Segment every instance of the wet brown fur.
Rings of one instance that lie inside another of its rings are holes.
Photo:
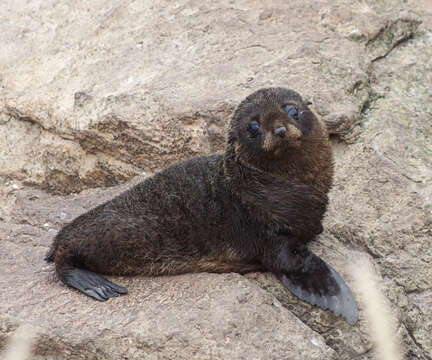
[[[230,123],[225,153],[195,158],[178,163],[150,177],[118,196],[81,215],[61,229],[54,241],[46,260],[55,262],[57,274],[61,279],[70,270],[77,267],[104,274],[133,275],[161,275],[194,272],[235,272],[244,273],[261,269],[298,268],[302,262],[302,253],[289,250],[302,248],[322,231],[321,223],[328,201],[327,195],[332,183],[333,167],[332,154],[324,124],[308,107],[297,93],[283,88],[260,89],[251,95],[238,106]],[[282,106],[288,103],[296,104],[303,113],[301,124],[294,124]],[[261,135],[253,138],[247,128],[252,119],[259,119]],[[272,134],[277,126],[284,126],[288,129],[283,139]],[[286,251],[288,255],[280,257]]]

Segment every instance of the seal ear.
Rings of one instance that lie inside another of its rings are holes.
[[[316,305],[325,310],[329,309],[337,316],[343,316],[349,324],[354,325],[358,319],[358,308],[356,303],[350,290],[339,274],[329,265],[316,255],[309,251],[302,268],[298,271],[289,273],[276,273],[281,282],[292,292],[301,299],[313,305]]]

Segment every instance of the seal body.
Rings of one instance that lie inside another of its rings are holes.
[[[336,297],[340,292],[340,286],[324,262],[309,252],[306,245],[322,232],[322,221],[328,202],[327,194],[332,184],[333,160],[325,126],[296,92],[282,88],[260,89],[246,98],[237,108],[229,125],[226,148],[223,154],[200,157],[177,163],[148,178],[125,192],[78,217],[61,229],[55,239],[46,260],[55,262],[57,274],[63,282],[101,301],[126,292],[126,288],[112,283],[99,274],[134,275],[166,275],[193,272],[236,272],[243,273],[259,270],[269,270],[276,274],[286,286],[294,291],[296,286],[305,290],[299,294],[313,294]]]
[[[235,204],[235,199],[224,181],[223,156],[213,155],[208,157],[200,157],[178,163],[152,176],[111,200],[81,215],[61,230],[54,241],[54,249],[51,255],[56,264],[57,271],[61,279],[66,269],[76,267],[89,269],[98,273],[124,275],[164,275],[203,271],[218,272],[248,272],[262,267],[253,261],[257,254],[248,245],[251,239],[264,238],[258,234],[263,231],[245,212],[242,207]]]

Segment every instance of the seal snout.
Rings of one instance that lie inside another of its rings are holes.
[[[285,126],[281,126],[279,127],[274,130],[274,134],[277,136],[281,137],[281,138],[285,137],[286,132],[287,130]]]
[[[293,124],[289,122],[285,121],[279,121],[271,125],[265,134],[262,147],[264,151],[271,152],[275,151],[285,144],[289,144],[292,146],[296,146],[298,141],[302,135],[301,131]]]

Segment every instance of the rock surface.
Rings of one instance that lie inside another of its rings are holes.
[[[383,291],[392,304],[392,309],[399,322],[399,333],[403,336],[406,359],[432,359],[432,331],[432,249],[432,96],[430,91],[432,83],[432,16],[432,7],[424,3],[422,10],[426,19],[418,34],[383,58],[372,62],[370,86],[371,99],[362,112],[362,120],[355,132],[357,138],[355,143],[349,146],[339,141],[333,142],[336,159],[336,177],[329,210],[325,223],[326,230],[314,248],[324,258],[334,265],[336,269],[342,269],[357,256],[368,254],[383,279]],[[337,351],[342,359],[368,359],[373,357],[363,313],[360,314],[360,325],[353,328],[341,322],[336,325],[332,316],[299,301],[285,290],[268,275],[248,275],[277,297],[283,304],[316,331],[323,334],[327,344]],[[345,278],[350,281],[350,274],[342,272]],[[413,5],[422,6],[421,2]]]
[[[65,1],[5,1],[0,7],[0,235],[0,349],[21,321],[29,322],[38,328],[35,359],[81,359],[282,359],[373,359],[373,352],[362,310],[358,325],[351,327],[331,314],[301,302],[283,288],[270,274],[226,275],[197,274],[168,278],[119,278],[115,280],[129,287],[130,294],[102,305],[64,287],[55,278],[52,267],[42,261],[56,229],[79,214],[130,185],[131,182],[104,190],[87,188],[113,186],[132,178],[135,183],[143,172],[150,173],[177,160],[222,149],[224,127],[238,101],[261,86],[278,85],[293,87],[310,99],[333,133],[337,172],[324,233],[312,248],[338,270],[350,285],[352,280],[347,264],[360,255],[368,255],[383,279],[382,286],[397,319],[407,359],[432,360],[432,248],[432,7],[429,0],[363,1],[274,1],[270,7],[257,1],[207,3],[195,1],[161,2],[76,1],[73,5]]]
[[[34,354],[40,358],[71,359],[278,359],[282,357],[305,359],[336,359],[336,353],[326,345],[322,337],[308,327],[281,305],[277,299],[238,274],[195,274],[171,277],[151,278],[117,278],[115,281],[128,287],[130,294],[105,303],[97,302],[65,287],[57,281],[50,266],[43,262],[49,240],[59,226],[104,199],[108,199],[125,186],[103,192],[99,191],[89,191],[63,198],[50,196],[39,190],[18,190],[2,187],[1,200],[13,205],[9,214],[1,214],[8,219],[0,225],[2,244],[0,254],[2,268],[0,302],[0,333],[5,343],[5,335],[11,333],[22,321],[35,327],[38,337]]]
[[[179,2],[127,1],[120,4],[114,0],[76,1],[73,5],[66,1],[33,1],[29,6],[25,1],[5,0],[0,11],[0,40],[3,45],[0,57],[0,131],[6,135],[0,139],[0,176],[17,179],[27,186],[37,186],[55,193],[77,192],[89,187],[109,186],[120,183],[144,171],[151,172],[180,159],[221,149],[223,129],[234,107],[250,92],[264,86],[285,85],[296,89],[314,103],[315,108],[324,118],[333,132],[346,133],[359,119],[359,114],[370,99],[369,85],[371,60],[386,54],[401,41],[412,35],[420,23],[414,15],[390,9],[376,11],[366,5],[353,5],[347,0],[274,1],[270,7],[258,1],[219,1],[215,4],[195,0]]]

